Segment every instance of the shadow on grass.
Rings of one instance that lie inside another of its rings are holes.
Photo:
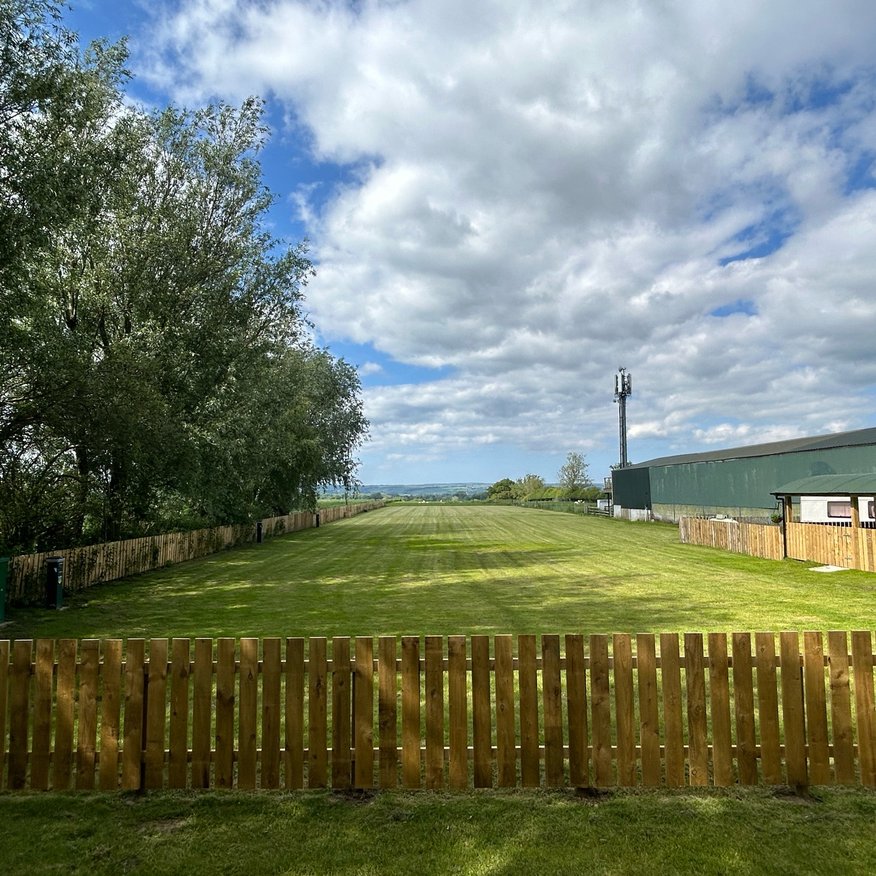
[[[587,872],[606,873],[834,873],[839,863],[844,873],[870,873],[876,866],[876,850],[871,833],[876,811],[876,795],[866,791],[825,790],[819,802],[780,799],[762,788],[744,791],[620,792],[588,799],[569,792],[378,793],[371,795],[340,795],[327,792],[240,794],[155,793],[132,798],[124,795],[46,795],[0,796],[0,814],[5,826],[5,859],[12,872],[103,872],[412,873],[481,873],[494,874]],[[33,836],[44,838],[35,848]]]

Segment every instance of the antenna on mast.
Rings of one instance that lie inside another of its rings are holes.
[[[624,468],[629,466],[627,453],[626,400],[632,393],[632,376],[624,367],[620,367],[615,377],[615,385],[614,400],[619,406],[619,433],[620,457],[619,468]]]

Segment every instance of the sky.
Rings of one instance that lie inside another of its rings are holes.
[[[876,426],[876,4],[868,0],[467,0],[76,0],[67,21],[84,39],[129,37],[132,100],[155,106],[264,98],[272,136],[261,157],[266,183],[278,196],[270,218],[274,233],[295,242],[306,237],[318,273],[306,290],[306,307],[321,344],[359,368],[371,436],[359,453],[362,483],[487,482],[534,473],[553,483],[569,451],[583,453],[597,482],[620,460],[613,374],[622,366],[634,377],[627,408],[630,461]]]

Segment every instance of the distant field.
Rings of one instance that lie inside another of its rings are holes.
[[[858,572],[817,575],[795,561],[773,562],[679,544],[676,528],[507,507],[452,505],[392,506],[351,519],[89,590],[67,600],[67,610],[12,609],[2,638],[39,637],[217,636],[433,634],[821,629],[862,629],[876,626],[876,576]]]

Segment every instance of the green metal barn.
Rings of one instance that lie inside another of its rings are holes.
[[[876,427],[858,430],[734,448],[660,458],[614,470],[612,474],[614,515],[631,519],[655,519],[675,522],[682,516],[726,516],[756,522],[766,522],[781,510],[773,492],[789,482],[816,475],[845,474],[876,474]]]

